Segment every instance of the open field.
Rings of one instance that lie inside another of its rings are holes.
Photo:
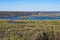
[[[7,20],[0,20],[0,40],[60,40],[60,20],[47,20],[43,21],[45,20],[40,21],[36,21],[32,20],[34,21],[30,20],[15,20],[11,21]]]

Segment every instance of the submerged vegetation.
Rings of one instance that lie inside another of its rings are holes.
[[[0,40],[60,40],[60,21],[58,20],[42,20],[38,21],[36,20],[37,21],[32,20],[34,21],[30,20],[15,20],[11,21],[7,20],[0,20]]]

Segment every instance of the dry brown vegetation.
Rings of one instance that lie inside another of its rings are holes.
[[[0,20],[0,40],[60,40],[60,20],[47,20],[43,21],[45,20],[41,21],[36,21],[32,20],[34,21],[30,20],[15,20],[11,21],[7,20]]]

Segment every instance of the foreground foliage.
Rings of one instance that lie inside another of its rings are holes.
[[[58,20],[52,20],[54,21],[50,20],[49,21],[47,20],[43,21],[45,20],[41,21],[36,21],[32,20],[34,21],[28,20],[15,20],[11,21],[7,20],[0,20],[0,40],[60,40],[60,21]]]

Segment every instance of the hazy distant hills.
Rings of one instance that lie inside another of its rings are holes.
[[[34,15],[47,16],[60,16],[60,11],[0,11],[0,17],[3,16],[27,16]]]

